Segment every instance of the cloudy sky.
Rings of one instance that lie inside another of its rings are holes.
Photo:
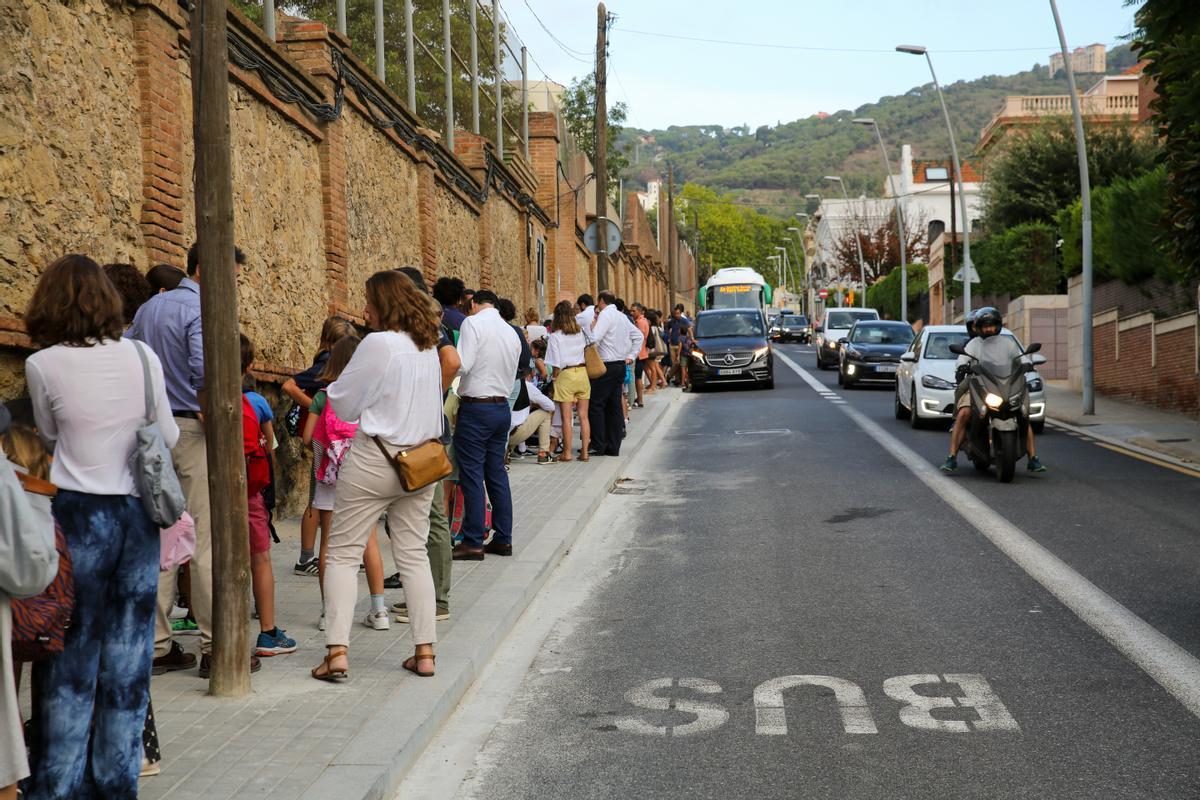
[[[610,101],[625,101],[630,107],[630,124],[646,129],[676,124],[773,125],[824,111],[850,109],[888,94],[898,94],[930,80],[924,59],[893,52],[896,44],[911,43],[929,46],[941,82],[1015,72],[1046,61],[1058,43],[1048,0],[767,0],[610,0],[608,10],[616,15],[610,43]],[[531,79],[539,79],[543,73],[561,83],[592,69],[596,32],[596,0],[500,0],[506,14],[532,55]],[[1120,0],[1058,0],[1070,47],[1097,42],[1112,46],[1132,31],[1134,9]]]

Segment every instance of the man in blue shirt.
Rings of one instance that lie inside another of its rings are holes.
[[[664,326],[664,333],[666,337],[671,359],[671,371],[667,381],[679,385],[681,380],[681,355],[680,351],[682,339],[682,331],[685,326],[690,327],[692,322],[685,314],[685,307],[681,304],[677,304],[673,309],[671,317]]]
[[[195,521],[196,549],[190,564],[191,587],[189,605],[201,634],[199,677],[208,678],[212,645],[212,547],[206,448],[202,411],[205,382],[200,297],[200,266],[198,245],[192,245],[187,257],[187,275],[174,290],[155,295],[139,309],[125,336],[144,342],[155,352],[162,364],[167,396],[180,431],[179,440],[172,452],[174,466],[185,494],[189,513]],[[154,674],[191,668],[196,662],[195,656],[186,652],[173,639],[169,618],[177,593],[177,571],[160,572],[156,613]],[[237,269],[245,262],[244,254],[235,247],[234,260]],[[260,668],[258,658],[252,656],[251,672]]]

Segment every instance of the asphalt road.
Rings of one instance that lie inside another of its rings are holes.
[[[1200,796],[1200,697],[1191,688],[1200,655],[1200,480],[1047,428],[1039,447],[1051,471],[1004,485],[967,467],[952,477],[921,475],[920,469],[945,457],[948,432],[914,431],[892,417],[892,388],[838,390],[834,372],[816,372],[810,347],[777,347],[828,389],[823,395],[778,359],[775,391],[722,391],[689,397],[655,448],[632,465],[629,483],[607,500],[591,535],[616,543],[566,567],[590,576],[590,586],[537,643],[496,723],[480,736],[485,743],[456,793],[463,798],[1192,798]],[[996,541],[1018,542],[1003,552]]]

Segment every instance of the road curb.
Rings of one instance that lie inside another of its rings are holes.
[[[1188,470],[1200,470],[1200,464],[1173,456],[1162,451],[1137,445],[1125,440],[1101,434],[1089,428],[1080,426],[1051,417],[1047,417],[1045,421],[1054,427],[1084,436],[1125,451],[1142,456],[1158,460]]]
[[[500,559],[489,586],[462,613],[449,637],[438,646],[439,664],[436,678],[425,680],[402,680],[389,696],[380,698],[379,710],[341,750],[302,796],[300,800],[390,800],[404,777],[457,706],[549,577],[565,553],[575,543],[627,464],[638,454],[659,421],[683,395],[676,393],[665,402],[648,403],[635,417],[619,458],[596,457],[590,463],[593,474],[568,497],[550,498],[551,516],[515,558]]]

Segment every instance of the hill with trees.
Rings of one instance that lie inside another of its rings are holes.
[[[804,206],[804,195],[826,187],[821,177],[832,172],[843,176],[851,193],[879,194],[885,178],[871,129],[850,123],[856,117],[874,117],[882,128],[894,165],[899,160],[900,144],[911,144],[918,158],[950,157],[944,122],[932,82],[897,96],[888,96],[851,110],[840,110],[825,117],[814,116],[775,126],[724,128],[718,125],[672,126],[665,130],[624,129],[621,140],[632,161],[623,174],[627,183],[641,184],[665,175],[667,160],[674,166],[676,184],[695,183],[734,195],[738,200],[764,212],[784,215]],[[1034,65],[1031,69],[1009,76],[991,75],[943,87],[963,156],[969,154],[986,124],[1002,106],[1006,95],[1068,93],[1064,75],[1049,77],[1045,65]],[[1128,44],[1109,50],[1108,73],[1118,73],[1137,62]],[[1078,82],[1085,88],[1100,76],[1079,75]]]

